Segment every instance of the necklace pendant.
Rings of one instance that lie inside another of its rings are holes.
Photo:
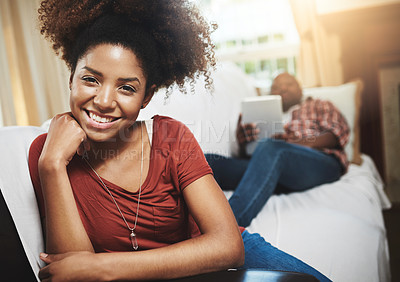
[[[132,229],[131,231],[130,238],[132,245],[133,249],[136,251],[138,248],[138,244],[137,242],[136,235]]]

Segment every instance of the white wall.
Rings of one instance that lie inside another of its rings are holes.
[[[351,10],[370,7],[391,4],[396,3],[400,3],[400,0],[315,0],[316,2],[317,14],[325,14],[342,11]]]

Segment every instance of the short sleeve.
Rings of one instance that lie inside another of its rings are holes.
[[[170,172],[174,185],[181,191],[194,181],[208,174],[212,174],[212,171],[205,158],[203,151],[192,133],[186,125],[181,122],[169,117],[161,116],[157,115],[153,117],[154,121],[154,133],[153,140],[155,148],[164,152],[168,157],[165,165],[165,169]]]
[[[43,194],[42,192],[40,179],[38,169],[38,163],[47,135],[47,133],[39,136],[33,141],[30,147],[29,152],[29,160],[28,158],[29,170],[31,179],[34,189],[39,209],[40,216],[43,217],[45,216],[44,203]]]
[[[191,131],[184,125],[180,123],[180,137],[178,142],[179,146],[177,153],[178,153],[177,164],[177,171],[179,183],[182,190],[190,184],[196,180],[208,174],[212,174],[212,171],[208,163],[200,146]]]

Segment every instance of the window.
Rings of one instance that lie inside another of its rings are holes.
[[[208,21],[216,22],[219,27],[213,34],[213,40],[217,47],[216,53],[219,61],[232,61],[242,68],[241,69],[254,78],[255,86],[264,89],[269,89],[273,79],[278,72],[287,71],[296,75],[296,62],[299,51],[299,39],[288,0],[198,0],[197,3]]]

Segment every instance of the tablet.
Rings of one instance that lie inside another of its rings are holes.
[[[264,96],[247,97],[243,100],[241,104],[242,116],[242,124],[251,123],[255,123],[260,131],[258,140],[249,143],[246,148],[247,154],[251,155],[254,151],[259,141],[265,138],[268,138],[275,134],[284,132],[282,118],[283,120],[282,103],[281,96],[277,95],[268,95]]]

